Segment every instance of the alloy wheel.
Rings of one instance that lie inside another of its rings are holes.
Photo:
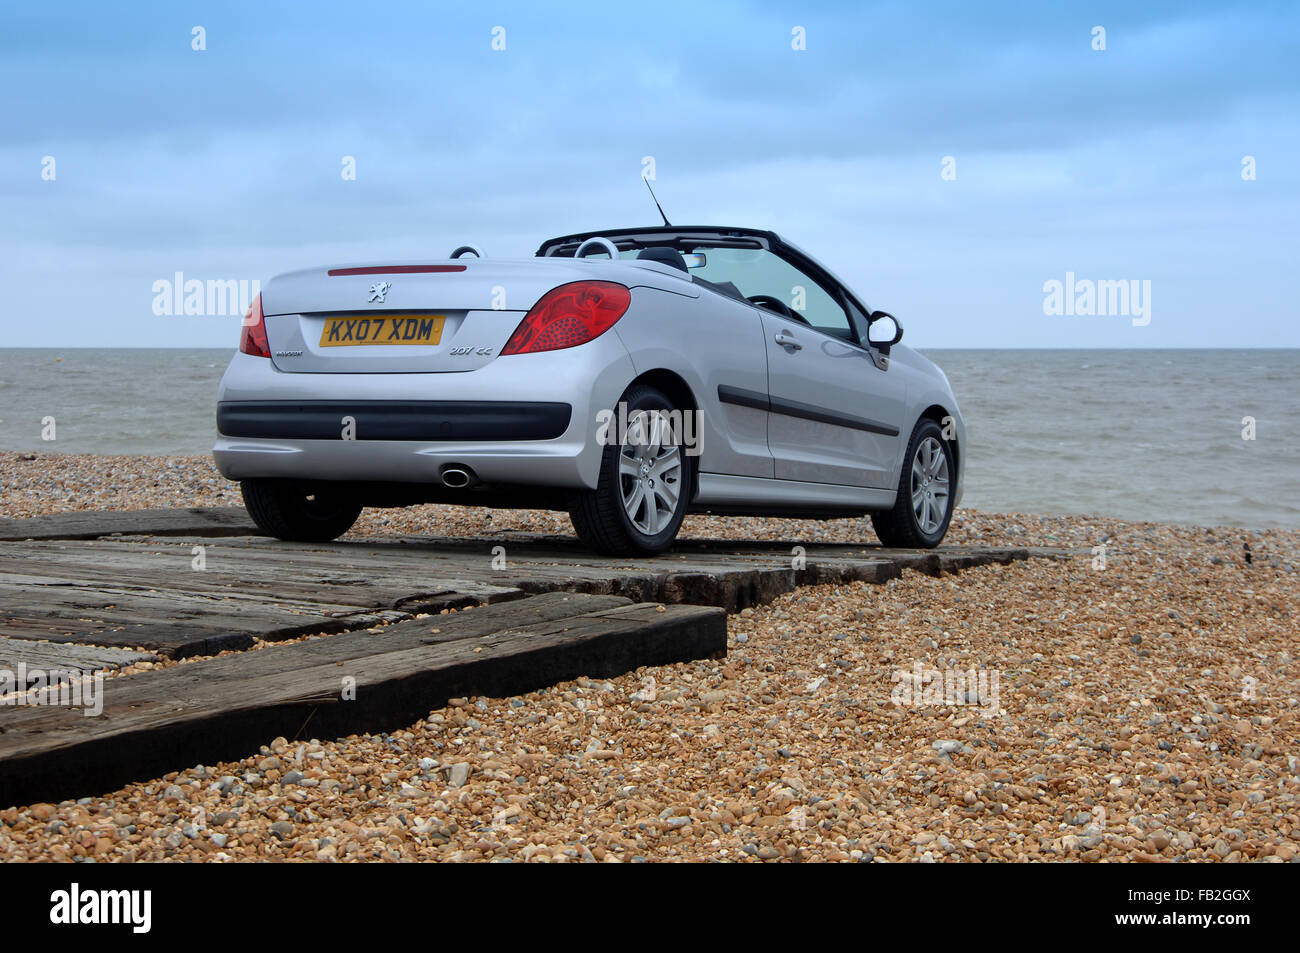
[[[935,437],[927,436],[918,444],[911,465],[911,500],[913,513],[918,527],[926,535],[935,533],[943,523],[947,514],[949,499],[949,463],[946,451]]]
[[[619,455],[619,479],[622,504],[629,520],[636,529],[647,536],[656,536],[674,520],[681,491],[683,469],[681,448],[678,444],[671,419],[663,411],[637,411],[630,420]]]

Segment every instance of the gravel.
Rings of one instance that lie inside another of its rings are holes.
[[[643,860],[832,861],[1166,860],[1295,862],[1300,853],[1300,703],[1295,656],[1299,534],[962,511],[951,529],[953,543],[1080,548],[1078,558],[990,565],[936,578],[910,572],[885,584],[806,587],[731,617],[728,657],[637,671],[614,679],[580,679],[511,699],[461,698],[398,731],[337,739],[277,739],[242,761],[200,766],[88,798],[0,809],[0,860],[513,860],[539,862],[638,862]],[[203,458],[106,458],[0,453],[4,517],[86,508],[235,504],[238,498]],[[494,534],[510,529],[570,533],[564,514],[423,508],[365,513],[356,534],[424,533],[435,511],[442,534]],[[686,535],[815,542],[871,539],[861,521],[731,520],[692,516]],[[984,683],[931,699],[913,680],[933,669],[943,674],[983,673]]]

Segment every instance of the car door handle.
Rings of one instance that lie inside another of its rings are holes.
[[[802,349],[802,345],[792,336],[783,330],[775,334],[774,341],[779,345],[797,350]]]

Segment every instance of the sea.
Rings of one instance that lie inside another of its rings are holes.
[[[922,350],[947,372],[968,425],[967,479],[963,505],[986,511],[1043,514],[1091,514],[1129,519],[1267,529],[1300,527],[1300,350]],[[232,352],[226,349],[68,349],[0,349],[0,450],[108,454],[207,454],[214,440],[216,387]],[[53,417],[55,440],[45,440]]]

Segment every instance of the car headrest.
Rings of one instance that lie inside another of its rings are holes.
[[[672,247],[661,246],[643,248],[637,255],[637,259],[655,261],[672,266],[689,273],[684,258],[681,253]]]

